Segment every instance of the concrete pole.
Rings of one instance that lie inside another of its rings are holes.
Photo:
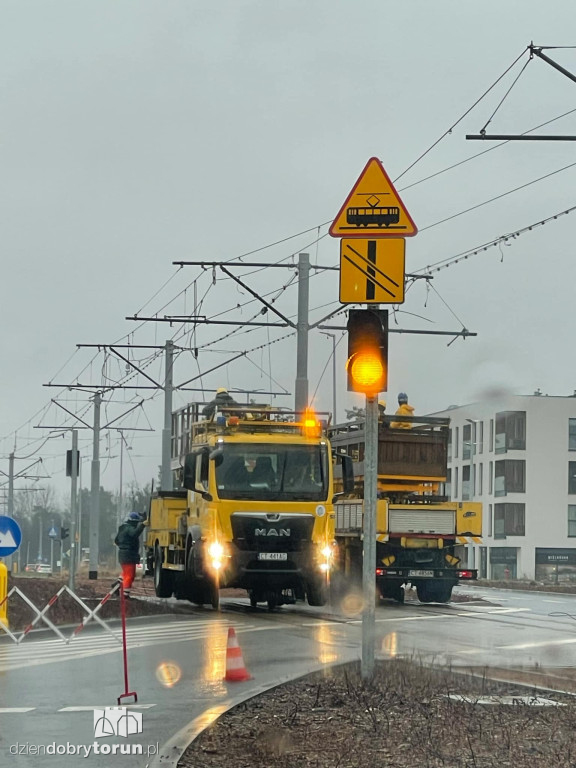
[[[376,565],[376,528],[377,482],[378,424],[378,413],[377,396],[367,395],[365,405],[365,436],[364,481],[363,538],[363,570],[362,579],[364,603],[362,617],[362,642],[361,675],[364,680],[368,680],[373,676],[375,661],[375,613],[376,591],[375,577]]]
[[[308,322],[309,308],[309,274],[310,266],[308,253],[299,253],[298,272],[299,277],[298,288],[298,309],[297,332],[297,365],[295,387],[295,411],[302,414],[308,406],[308,373],[307,369],[308,359],[308,338],[309,326]]]
[[[78,453],[78,430],[72,429],[72,450],[71,473],[71,486],[70,509],[71,516],[70,531],[70,542],[69,575],[68,586],[73,592],[75,588],[75,576],[78,562],[79,542],[77,542],[78,531],[77,510],[77,489],[78,467],[77,457]],[[61,544],[61,571],[62,569],[63,554],[62,553],[63,547]]]
[[[162,433],[162,451],[161,480],[160,485],[161,489],[166,491],[171,490],[173,486],[171,468],[171,448],[172,426],[172,406],[173,384],[173,363],[174,345],[171,340],[167,340],[165,347],[165,373],[164,396],[164,427]]]
[[[333,345],[332,370],[333,398],[333,414],[332,416],[334,425],[337,423],[337,383],[336,360],[336,335],[331,333]]]
[[[99,553],[99,527],[100,505],[100,466],[99,455],[101,394],[97,391],[94,397],[93,447],[93,456],[91,466],[91,501],[89,535],[89,579],[94,580],[98,578]]]
[[[9,455],[8,491],[8,517],[13,518],[14,514],[14,469],[15,455],[13,451]],[[6,558],[6,566],[11,573],[12,569],[12,555]]]

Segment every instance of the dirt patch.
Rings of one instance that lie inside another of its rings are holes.
[[[387,768],[538,768],[547,765],[570,768],[576,765],[576,702],[568,696],[550,694],[547,698],[561,702],[564,706],[533,706],[477,703],[480,697],[492,694],[525,696],[529,689],[429,668],[402,659],[379,664],[371,684],[362,682],[357,664],[315,674],[270,691],[239,706],[224,715],[190,746],[179,763],[179,768],[229,768],[232,754],[235,768],[362,768],[369,766]],[[449,693],[472,697],[469,704],[448,698]]]

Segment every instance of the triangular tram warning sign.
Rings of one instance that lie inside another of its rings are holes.
[[[329,234],[334,237],[361,237],[369,239],[379,237],[406,237],[416,235],[418,230],[394,186],[378,158],[371,158],[368,162],[329,229]]]

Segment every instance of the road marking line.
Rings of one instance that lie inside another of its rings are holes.
[[[36,709],[35,707],[2,707],[0,710],[0,714],[13,713],[24,713],[32,711]]]
[[[569,638],[567,639],[555,640],[535,642],[519,644],[499,646],[495,647],[499,650],[518,650],[541,647],[552,646],[568,645],[576,643],[576,638]]]
[[[76,706],[64,707],[57,710],[57,712],[77,712],[92,711],[95,709],[101,709],[110,708],[111,704],[107,704],[103,705],[99,704],[92,706]],[[149,709],[157,705],[155,704],[146,704],[142,705],[134,704],[121,705],[129,709]]]

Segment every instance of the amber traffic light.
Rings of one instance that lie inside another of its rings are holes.
[[[388,310],[366,309],[364,310],[350,310],[348,320],[348,358],[347,363],[348,391],[362,392],[368,395],[375,395],[387,389]]]

